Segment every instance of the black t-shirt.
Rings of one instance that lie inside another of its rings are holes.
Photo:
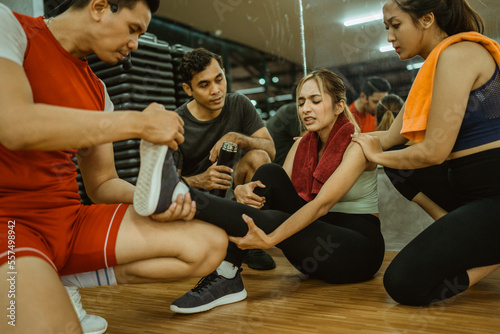
[[[272,136],[276,150],[276,156],[273,162],[283,165],[289,150],[294,145],[294,137],[300,136],[300,129],[301,125],[297,113],[297,107],[295,102],[289,103],[282,106],[277,110],[276,114],[267,121],[266,126]]]
[[[206,171],[212,164],[209,159],[211,149],[220,138],[229,132],[237,132],[249,136],[265,126],[255,108],[247,97],[237,93],[227,93],[225,100],[225,104],[219,116],[212,120],[208,121],[202,121],[198,120],[192,115],[187,106],[188,102],[184,104],[175,110],[184,120],[185,140],[174,154],[175,163],[183,176],[191,176],[200,174]]]

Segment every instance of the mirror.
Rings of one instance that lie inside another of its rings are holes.
[[[302,38],[300,26],[300,0],[216,0],[212,1],[200,0],[175,0],[162,3],[158,12],[149,29],[153,33],[172,44],[182,44],[191,47],[201,46],[222,55],[228,80],[228,89],[245,94],[254,102],[263,119],[267,119],[281,105],[292,100],[292,91],[296,80],[304,75],[303,56],[301,42]]]
[[[365,77],[376,75],[383,77],[391,83],[394,92],[405,99],[418,70],[411,67],[423,60],[417,59],[402,62],[394,51],[381,52],[379,48],[389,45],[382,19],[358,25],[345,26],[343,21],[373,14],[380,14],[385,1],[373,0],[169,0],[162,3],[150,30],[171,43],[202,46],[221,54],[226,61],[230,89],[240,91],[257,101],[257,108],[264,113],[271,113],[287,100],[291,99],[290,93],[296,80],[304,75],[304,60],[308,70],[323,68],[332,69],[342,75],[348,90],[348,99],[351,101],[359,96],[358,90]],[[482,16],[486,23],[486,35],[500,42],[500,2],[493,0],[469,0],[470,5]],[[166,27],[171,32],[165,33]]]
[[[329,68],[337,72],[344,78],[348,91],[348,99],[351,101],[359,96],[358,89],[365,78],[376,74],[390,81],[394,92],[405,99],[418,70],[414,65],[423,60],[417,59],[402,62],[393,51],[381,52],[379,48],[389,45],[381,18],[364,24],[345,26],[343,21],[380,13],[385,0],[171,0],[163,0],[148,30],[170,44],[178,44],[190,47],[202,46],[223,56],[230,90],[243,93],[253,100],[265,120],[281,105],[291,100],[294,83],[305,74],[305,69]],[[500,42],[500,2],[496,0],[469,0],[470,5],[482,16],[486,23],[486,35]],[[46,11],[56,8],[63,0],[45,0]]]
[[[375,75],[385,78],[390,82],[394,93],[406,98],[412,83],[418,71],[418,64],[424,60],[419,57],[406,61],[401,61],[387,41],[387,34],[381,18],[367,23],[348,26],[343,25],[346,21],[381,13],[385,1],[363,0],[344,0],[324,1],[304,0],[304,11],[306,35],[306,45],[308,64],[309,69],[327,67],[339,72],[345,79],[351,98],[359,97],[358,90],[365,78]],[[468,0],[471,7],[479,13],[485,22],[486,26],[485,35],[500,42],[500,2],[493,0]],[[389,51],[381,52],[379,48],[387,46]]]

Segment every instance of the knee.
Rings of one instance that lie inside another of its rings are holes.
[[[267,164],[271,163],[271,159],[268,154],[268,153],[263,150],[254,149],[249,151],[244,155],[243,160],[244,164],[248,166],[249,169],[254,171],[254,172],[260,167],[265,164]]]
[[[402,305],[417,306],[429,305],[425,291],[424,293],[415,275],[409,275],[406,271],[401,269],[396,266],[391,264],[386,271],[383,278],[383,283],[386,291],[393,300]]]
[[[206,250],[217,254],[223,259],[226,253],[228,245],[228,236],[226,232],[221,228],[214,225],[209,225],[210,230],[210,234],[208,242],[206,246],[210,247]]]
[[[284,169],[279,165],[275,163],[267,163],[259,166],[257,170],[259,174],[260,173],[261,173],[265,175],[274,175],[277,173],[284,171]]]
[[[194,276],[206,276],[215,270],[225,258],[228,245],[228,237],[225,231],[218,227],[208,224],[203,224],[205,225],[200,232],[201,239],[198,240],[196,246],[197,250],[195,259],[193,259],[195,263],[195,271]]]
[[[288,176],[283,168],[279,165],[275,163],[267,163],[260,166],[259,166],[254,175],[253,180],[259,180],[265,183],[265,184],[271,180],[278,180],[284,177],[288,180]]]

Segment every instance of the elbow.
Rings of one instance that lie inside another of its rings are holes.
[[[104,204],[103,202],[99,200],[99,197],[97,193],[96,195],[96,189],[89,187],[88,189],[84,181],[85,188],[85,192],[87,196],[93,204]]]
[[[439,144],[434,141],[425,139],[422,142],[414,145],[415,149],[412,153],[413,155],[413,160],[418,164],[417,168],[421,168],[430,166],[439,165],[446,161],[451,151],[450,147],[449,150],[447,145]]]
[[[276,149],[274,141],[270,135],[269,136],[269,145],[268,143],[267,147],[263,147],[263,149],[268,155],[272,163],[274,160],[276,156]]]
[[[317,214],[318,218],[321,217],[325,216],[333,206],[333,203],[332,205],[328,204],[324,204],[319,207],[318,206]]]
[[[1,137],[0,138],[0,144],[10,151],[15,151],[19,149],[17,144],[16,142],[9,139],[10,138],[4,138],[3,136]]]
[[[13,127],[10,127],[10,130],[4,129],[0,132],[0,144],[4,146],[7,149],[11,151],[15,151],[20,150],[27,149],[29,145],[23,137],[23,136],[18,133]]]
[[[329,213],[330,209],[338,202],[339,198],[336,196],[332,196],[320,191],[316,197],[312,201],[308,203],[308,210],[315,213],[314,216],[314,220],[324,216]]]
[[[269,154],[271,161],[275,161],[274,160],[276,156],[276,147],[274,141],[271,136],[270,141],[271,139],[271,144],[269,152]]]
[[[13,139],[0,139],[0,143],[6,148],[11,151],[30,150],[34,150],[36,146],[32,143],[26,140],[24,140],[20,138],[15,138]]]
[[[439,165],[445,162],[448,157],[448,154],[443,154],[437,153],[435,154],[430,154],[425,156],[425,160],[424,158],[423,161],[424,167],[429,166]]]
[[[274,161],[274,160],[276,156],[276,149],[275,149],[273,144],[273,148],[268,152],[271,162]]]
[[[446,161],[446,157],[443,157],[435,156],[433,157],[429,157],[426,161],[425,165],[428,166],[440,165]]]
[[[9,150],[12,151],[33,149],[34,144],[33,139],[34,133],[32,127],[28,126],[24,120],[20,119],[13,120],[7,117],[2,117],[0,120],[1,127],[0,128],[0,144]],[[9,110],[8,113],[15,113],[22,114],[22,111],[16,110]]]
[[[25,141],[25,137],[21,131],[23,129],[18,126],[22,123],[21,120],[11,116],[14,115],[23,115],[24,110],[21,110],[12,106],[7,106],[2,104],[2,113],[0,113],[0,144],[10,151],[23,150],[26,144]]]

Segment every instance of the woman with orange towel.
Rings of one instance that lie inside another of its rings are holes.
[[[500,175],[497,170],[500,162],[500,48],[496,42],[482,35],[484,28],[482,19],[465,0],[388,0],[384,6],[384,23],[388,31],[388,40],[402,59],[409,59],[418,55],[425,59],[408,97],[406,104],[388,131],[373,136],[367,134],[353,135],[353,141],[360,144],[368,160],[391,168],[402,169],[416,169],[440,164],[448,160],[448,179],[460,201],[458,208],[442,216],[407,245],[395,258],[386,271],[384,278],[385,288],[395,301],[409,305],[425,305],[456,296],[499,267],[500,261]],[[410,139],[416,143],[403,150],[384,151],[393,146],[403,144]]]

